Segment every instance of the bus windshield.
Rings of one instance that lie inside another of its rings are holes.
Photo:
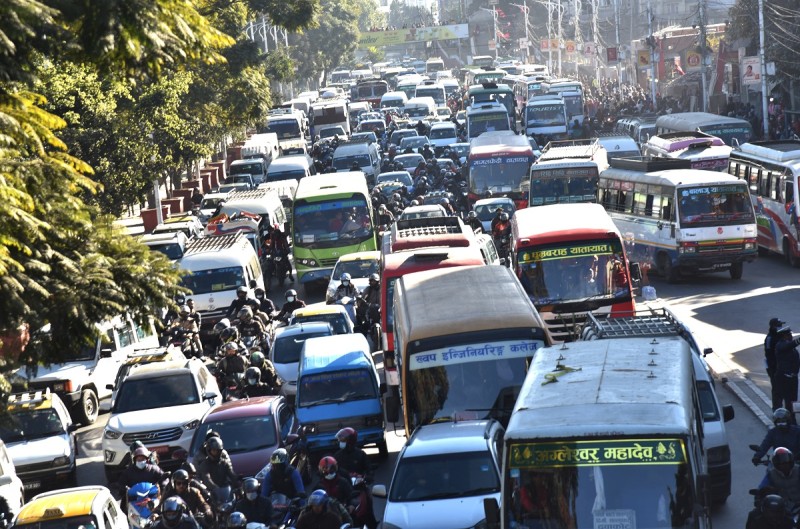
[[[302,200],[295,204],[294,215],[294,229],[293,240],[295,245],[311,249],[331,248],[341,246],[344,241],[350,245],[373,238],[372,226],[365,196],[355,195],[349,198],[331,199],[318,202],[306,203]]]
[[[304,376],[299,384],[298,399],[298,407],[307,407],[325,404],[348,402],[356,400],[373,399],[377,396],[374,380],[367,369],[351,369],[342,371],[328,372]]]
[[[679,189],[679,205],[678,210],[682,227],[690,226],[695,227],[753,223],[754,219],[747,190],[743,185],[714,185],[683,188]]]
[[[566,120],[565,113],[563,104],[554,104],[552,105],[539,105],[527,107],[526,118],[528,125],[541,126],[551,126],[566,125]]]
[[[512,158],[494,158],[473,160],[469,167],[470,189],[475,193],[483,193],[488,190],[495,192],[508,192],[520,190],[522,181],[527,178],[531,163],[530,158],[517,156]]]
[[[269,120],[267,131],[276,133],[279,139],[300,137],[301,133],[299,123],[295,120]]]
[[[511,462],[505,485],[503,513],[508,527],[593,529],[599,527],[636,527],[642,529],[663,529],[695,527],[692,486],[682,441],[675,439],[631,439],[629,440],[511,444],[508,450],[510,459],[529,459],[518,466]]]
[[[463,345],[411,354],[409,358],[407,389],[407,405],[411,432],[417,426],[438,421],[495,418],[506,424],[524,380],[528,367],[528,359],[541,344],[525,340],[519,340],[514,343],[524,344],[526,352],[511,352],[511,342],[496,342],[489,344]],[[501,346],[507,352],[501,356],[493,356]]]
[[[622,297],[630,297],[631,293],[624,260],[621,243],[617,238],[604,240],[588,240],[544,246],[524,247],[518,250],[517,261],[521,274],[520,282],[537,308],[548,305],[585,301],[599,301],[598,305],[614,303]]]
[[[485,132],[492,131],[497,131],[510,130],[510,126],[507,112],[489,112],[474,116],[469,117],[469,137],[473,138]]]
[[[471,94],[470,98],[473,104],[477,103],[496,102],[502,104],[506,109],[509,115],[514,115],[514,97],[513,93],[510,89],[504,92],[492,91],[479,91]]]
[[[582,95],[578,94],[574,95],[569,95],[561,94],[565,104],[567,116],[573,119],[577,116],[583,116],[583,100]]]
[[[242,267],[223,267],[221,268],[195,271],[185,276],[181,280],[181,286],[185,287],[191,290],[194,295],[203,294],[236,289],[237,287],[245,285],[244,275],[244,271]]]
[[[547,168],[535,165],[531,173],[530,201],[532,206],[560,203],[596,202],[597,187],[599,179],[597,167],[573,167]]]

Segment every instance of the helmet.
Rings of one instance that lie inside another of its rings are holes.
[[[182,293],[178,293],[180,294],[176,294],[174,299],[176,303],[176,304],[181,305],[185,304],[186,298],[184,294]]]
[[[237,295],[240,294],[245,294],[245,296],[248,292],[248,291],[247,287],[242,285],[237,288]]]
[[[379,212],[385,212],[387,209],[386,205],[384,204],[380,204],[379,208]]]
[[[308,505],[312,506],[323,506],[327,503],[328,499],[328,495],[324,490],[318,489],[311,493],[308,499]]]
[[[218,334],[222,333],[225,329],[230,328],[231,324],[228,318],[223,318],[213,326],[213,334]]]
[[[285,292],[285,297],[287,297],[292,296],[297,297],[297,293],[296,290],[292,289],[290,289]]]
[[[251,307],[244,307],[238,312],[237,316],[240,320],[246,323],[253,319],[253,315]]]
[[[474,219],[477,218],[477,213],[474,211],[469,211],[468,215],[466,216],[470,219]]]
[[[339,430],[336,435],[336,439],[340,442],[345,442],[350,445],[354,445],[357,441],[358,437],[357,431],[350,427],[346,427]]]
[[[265,358],[264,354],[260,351],[253,351],[250,357],[250,362],[253,366],[257,366],[262,365],[265,359]]]
[[[260,487],[259,483],[257,479],[250,477],[252,478],[245,478],[242,484],[242,489],[245,494],[249,492],[250,493],[255,492],[259,492]]]
[[[247,520],[245,516],[241,512],[235,511],[230,514],[228,518],[227,525],[227,529],[240,529],[245,528],[247,524]]]
[[[129,448],[132,455],[138,448],[144,448],[144,444],[140,441],[137,440],[132,443]]]
[[[133,453],[133,457],[134,459],[137,457],[142,456],[146,458],[149,458],[150,454],[149,450],[146,448],[142,446],[135,449]]]
[[[416,200],[412,200],[410,204],[412,206],[419,206],[419,202]]]
[[[264,297],[265,295],[266,294],[264,289],[260,287],[259,287],[255,289],[254,293],[256,297],[257,298]]]
[[[781,427],[785,427],[789,425],[791,421],[791,414],[787,409],[783,408],[779,408],[774,411],[773,416],[773,423],[777,426]]]
[[[484,193],[484,197],[487,198],[491,198],[493,194],[492,191],[487,189]]]
[[[230,343],[238,339],[238,330],[234,327],[229,327],[221,331],[220,338],[223,343]]]
[[[500,219],[503,223],[504,222],[508,221],[509,217],[507,213],[503,212],[502,214],[501,212]]]
[[[184,461],[181,465],[180,469],[186,471],[189,475],[190,476],[195,475],[197,471],[195,465],[188,461]]]
[[[449,199],[447,198],[443,198],[442,201],[443,204],[449,204]]]
[[[351,276],[350,274],[345,272],[340,276],[340,280],[343,282],[347,281],[348,282],[352,281],[351,280]]]
[[[380,277],[378,273],[372,273],[369,277],[369,281],[379,282],[380,281]]]
[[[234,342],[228,342],[223,346],[223,350],[225,354],[229,354],[230,353],[234,354],[238,353],[238,345]]]
[[[187,471],[183,469],[179,469],[174,472],[172,476],[172,481],[173,487],[179,482],[183,482],[188,484],[190,477]]]
[[[220,437],[212,437],[207,439],[205,443],[206,452],[210,454],[210,450],[217,450],[222,451],[224,447],[223,443]]]
[[[761,511],[769,521],[777,521],[786,517],[787,511],[786,501],[782,496],[775,494],[768,494],[761,501]]]
[[[277,448],[273,453],[270,459],[271,464],[287,464],[289,459],[288,452],[283,448]]]
[[[261,373],[258,367],[251,366],[246,370],[245,374],[245,378],[249,385],[256,385],[260,381]],[[251,382],[252,379],[255,382]]]
[[[326,476],[333,474],[334,476],[338,471],[338,464],[335,458],[330,456],[326,456],[320,460],[318,465],[318,469],[321,475]]]
[[[164,501],[161,508],[164,521],[164,524],[169,527],[174,527],[178,525],[185,511],[186,506],[184,500],[177,496],[171,496]]]
[[[191,308],[187,305],[182,305],[179,310],[180,315],[183,316],[188,316],[191,312]]]
[[[774,450],[771,461],[774,468],[786,475],[790,473],[795,461],[792,452],[787,448],[783,447],[779,447]]]

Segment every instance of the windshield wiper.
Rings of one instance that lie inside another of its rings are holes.
[[[345,397],[341,397],[337,398],[332,398],[322,399],[302,404],[307,407],[320,405],[334,403],[342,403],[346,400]]]
[[[449,492],[444,492],[425,496],[421,498],[417,498],[416,501],[430,500],[445,499],[459,497],[464,495],[464,493],[459,491],[453,491]]]
[[[494,493],[500,492],[499,487],[493,486],[486,486],[484,487],[474,488],[461,492],[461,495],[466,496],[471,496],[483,494]]]

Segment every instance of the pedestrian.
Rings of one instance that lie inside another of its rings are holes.
[[[766,369],[771,385],[772,406],[773,412],[781,407],[777,391],[776,382],[774,378],[776,366],[775,347],[777,340],[777,330],[783,326],[785,322],[776,317],[772,317],[769,322],[769,329],[764,341],[764,346]]]
[[[783,326],[777,330],[778,340],[775,347],[776,365],[775,375],[778,388],[778,396],[781,406],[790,411],[792,423],[796,424],[793,405],[798,395],[798,371],[800,371],[800,355],[796,348],[800,343],[800,338],[792,338],[792,332],[789,326]]]

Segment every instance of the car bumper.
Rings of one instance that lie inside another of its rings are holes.
[[[705,255],[684,254],[678,256],[678,265],[682,270],[701,271],[723,271],[728,269],[732,264],[750,262],[754,261],[757,255],[755,251],[750,252],[730,253],[724,253]]]
[[[57,467],[52,467],[50,462],[38,464],[22,465],[18,467],[17,475],[22,480],[25,491],[33,491],[46,490],[65,487],[71,485],[75,475],[76,465],[74,460],[68,465]]]
[[[731,493],[731,467],[730,460],[726,463],[715,465],[708,467],[709,475],[709,495],[712,502],[723,502]]]
[[[178,467],[184,460],[175,457],[175,452],[181,450],[188,452],[195,430],[185,430],[178,439],[165,442],[149,443],[145,442],[145,446],[149,450],[157,453],[159,458],[159,466],[166,469]],[[104,464],[107,473],[116,469],[120,470],[129,464],[130,458],[129,445],[124,442],[121,437],[113,440],[103,439],[103,452]]]
[[[332,274],[332,268],[325,268],[323,269],[312,269],[306,270],[298,269],[297,272],[299,282],[303,284],[314,282],[329,282]]]

